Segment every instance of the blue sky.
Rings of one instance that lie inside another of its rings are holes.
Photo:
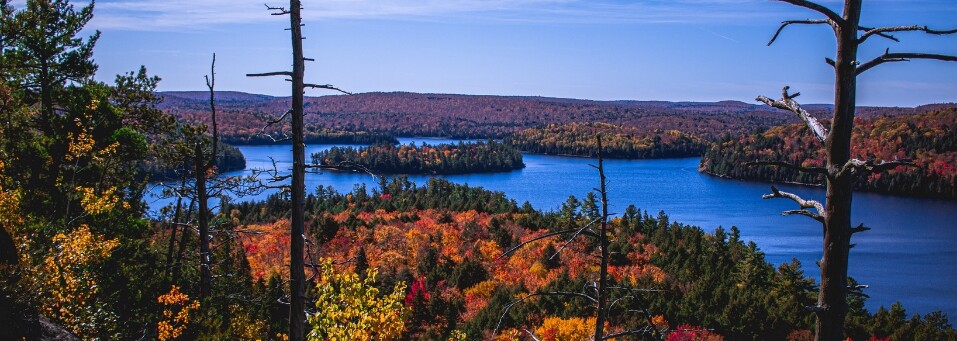
[[[304,0],[305,55],[318,61],[307,65],[307,82],[330,83],[352,92],[393,91],[564,97],[603,100],[626,99],[684,101],[752,100],[757,95],[776,96],[785,83],[801,93],[803,103],[831,103],[833,73],[823,60],[834,55],[834,36],[827,27],[791,27],[769,48],[766,43],[782,20],[819,18],[815,12],[770,0],[665,0],[643,1],[579,0]],[[159,90],[205,90],[203,75],[207,74],[212,53],[217,53],[217,89],[288,96],[288,84],[280,79],[248,79],[243,74],[287,69],[291,58],[287,17],[270,16],[260,0],[97,0],[94,20],[88,26],[103,31],[94,56],[100,67],[99,79],[109,81],[114,75],[146,65],[150,72],[163,78]],[[957,63],[916,61],[883,65],[860,76],[859,104],[901,106],[957,101]],[[863,25],[876,26],[920,24],[942,29],[957,28],[957,0],[869,0],[864,3]],[[860,54],[865,61],[888,49],[899,52],[927,52],[957,54],[957,36],[928,36],[921,33],[899,33],[902,43],[872,38]],[[827,0],[820,2],[839,11],[842,2]],[[310,91],[306,95],[322,95],[328,92]],[[281,1],[265,0],[279,6]]]

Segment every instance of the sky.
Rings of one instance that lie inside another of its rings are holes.
[[[384,91],[561,97],[599,100],[740,101],[754,103],[756,95],[778,96],[784,84],[801,93],[801,103],[829,103],[833,101],[833,71],[823,60],[834,55],[834,34],[825,26],[796,26],[786,29],[772,46],[766,44],[783,19],[819,19],[817,12],[770,0],[347,0],[303,1],[304,53],[317,61],[306,64],[306,82],[333,85],[354,93]],[[217,89],[289,96],[289,84],[280,78],[247,78],[244,74],[291,69],[291,50],[287,16],[270,16],[263,2],[281,7],[280,0],[100,0],[95,3],[94,18],[87,27],[103,32],[93,56],[100,67],[97,78],[105,82],[145,64],[150,73],[164,78],[158,90],[206,90],[204,79],[213,53],[217,55]],[[903,63],[887,63],[859,76],[858,105],[904,106],[957,101],[957,63],[920,60]],[[865,0],[862,26],[925,25],[939,29],[957,29],[957,0]],[[886,51],[957,54],[957,35],[933,36],[917,32],[896,33],[901,43],[873,37],[859,52],[864,62]],[[839,12],[842,1],[823,0],[819,2]],[[330,95],[329,91],[309,90],[307,96]]]

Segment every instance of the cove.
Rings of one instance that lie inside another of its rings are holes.
[[[654,216],[663,210],[672,221],[698,226],[709,232],[720,226],[726,229],[737,225],[744,240],[754,241],[766,255],[767,260],[776,265],[796,258],[800,260],[807,275],[817,278],[819,273],[814,261],[820,260],[823,238],[820,224],[808,218],[798,216],[782,217],[779,212],[797,208],[793,202],[784,199],[764,200],[760,196],[770,192],[769,184],[717,178],[697,172],[698,158],[649,160],[605,160],[610,212],[621,213],[630,203]],[[902,302],[909,315],[940,310],[952,317],[957,316],[957,218],[957,201],[904,197],[867,193],[855,193],[853,205],[853,225],[863,223],[873,230],[853,236],[850,260],[850,275],[860,283],[868,285],[866,307],[873,313],[880,306],[888,307],[896,301]],[[598,174],[591,166],[597,160],[585,158],[524,154],[525,168],[514,172],[440,176],[451,181],[503,192],[520,204],[526,200],[539,210],[557,210],[570,194],[581,198],[598,185]],[[291,165],[291,146],[238,146],[247,159],[247,169],[225,175],[248,174],[253,169],[271,169],[273,157],[279,170],[287,173]],[[364,183],[370,190],[378,184],[370,175],[360,173],[326,172],[306,176],[306,189],[311,192],[318,186],[331,186],[341,192],[351,191],[356,184]],[[824,188],[778,184],[779,189],[823,201]],[[459,141],[438,139],[400,138],[400,143],[446,143]],[[307,154],[333,147],[329,145],[311,145],[306,148]],[[409,179],[422,185],[431,176],[413,175]],[[170,201],[149,199],[151,207],[156,208]],[[236,200],[262,200],[269,192],[256,196],[240,198]]]

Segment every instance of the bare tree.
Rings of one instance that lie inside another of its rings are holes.
[[[198,201],[198,218],[200,245],[200,299],[209,297],[211,293],[211,281],[212,275],[211,271],[210,228],[209,193],[207,189],[207,179],[216,162],[218,150],[218,132],[215,101],[215,55],[214,53],[211,65],[211,74],[205,77],[207,86],[209,90],[212,132],[211,151],[207,156],[204,150],[202,140],[197,140],[195,147],[195,157],[194,162],[195,168],[195,185]]]
[[[658,292],[662,290],[632,288],[621,285],[611,285],[608,274],[610,235],[608,220],[611,215],[608,211],[607,188],[607,180],[604,170],[601,134],[596,135],[598,154],[597,166],[592,165],[599,173],[600,187],[595,189],[600,195],[601,212],[599,216],[580,227],[540,235],[517,245],[504,252],[501,257],[507,257],[517,250],[533,242],[557,236],[570,236],[550,257],[555,258],[571,243],[580,236],[592,237],[598,244],[599,277],[590,283],[580,292],[559,291],[531,293],[505,306],[493,333],[497,332],[504,318],[513,306],[529,299],[544,296],[559,296],[571,298],[582,298],[591,303],[595,310],[594,340],[603,340],[632,335],[659,337],[667,332],[656,328],[649,311],[641,306],[639,296],[651,292]],[[642,314],[648,325],[639,328],[627,329],[606,335],[604,328],[615,307],[621,307],[625,312]],[[539,340],[531,331],[525,330],[533,339]]]
[[[852,186],[857,177],[888,170],[903,165],[914,165],[908,160],[879,161],[853,159],[851,153],[851,142],[856,104],[857,76],[883,63],[925,59],[957,62],[957,56],[920,53],[892,53],[888,50],[870,61],[862,62],[858,59],[858,49],[868,38],[877,37],[899,42],[891,33],[914,31],[937,35],[957,33],[957,30],[934,30],[924,26],[894,26],[873,28],[859,25],[862,0],[845,0],[842,15],[814,2],[803,0],[777,0],[815,11],[824,16],[823,20],[785,20],[768,43],[772,44],[786,27],[797,24],[826,25],[832,28],[837,40],[836,58],[824,58],[835,71],[834,105],[829,131],[794,100],[800,93],[791,94],[785,86],[778,101],[760,95],[757,100],[773,107],[790,111],[798,115],[822,145],[827,158],[825,167],[804,167],[781,162],[755,162],[750,165],[770,165],[823,175],[826,179],[826,199],[824,204],[814,200],[805,200],[794,194],[781,191],[774,187],[764,198],[784,198],[796,202],[801,209],[782,212],[786,215],[796,214],[810,217],[822,223],[824,228],[823,257],[820,264],[821,281],[818,305],[807,308],[816,314],[816,340],[842,340],[844,336],[844,322],[848,309],[847,296],[850,291],[860,288],[849,288],[847,280],[849,251],[852,246],[850,242],[852,234],[868,230],[863,224],[853,228],[851,221]]]
[[[295,341],[305,339],[305,303],[304,238],[305,188],[304,181],[306,167],[303,119],[304,90],[306,87],[342,91],[329,85],[304,84],[305,61],[313,59],[303,57],[302,36],[301,4],[299,0],[290,0],[288,8],[266,6],[272,15],[288,15],[290,19],[290,28],[293,53],[293,70],[252,74],[246,74],[250,77],[277,76],[289,77],[288,81],[292,82],[292,104],[291,109],[268,125],[279,123],[287,117],[291,118],[293,153],[293,165],[290,190],[291,194],[290,291],[289,339]]]

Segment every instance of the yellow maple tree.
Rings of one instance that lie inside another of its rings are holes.
[[[404,282],[397,283],[391,294],[381,295],[375,286],[377,273],[375,269],[368,269],[365,279],[360,279],[356,273],[336,271],[330,259],[322,259],[321,278],[317,285],[317,312],[307,317],[312,328],[308,335],[309,340],[394,340],[399,338],[405,329],[405,321],[412,309],[403,303],[406,286]]]
[[[120,244],[118,240],[101,238],[92,234],[88,226],[84,224],[69,234],[59,233],[53,237],[54,248],[44,259],[41,271],[40,286],[46,292],[40,295],[42,314],[60,323],[82,338],[103,335],[105,326],[115,325],[116,316],[103,305],[98,299],[99,288],[94,270],[110,257],[111,252]]]

